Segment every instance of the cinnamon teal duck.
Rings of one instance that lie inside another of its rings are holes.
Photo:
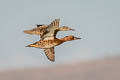
[[[59,23],[60,19],[55,19],[55,20],[50,23],[52,24],[46,25],[37,25],[37,28],[36,28],[29,30],[24,30],[24,33],[36,35],[40,35],[41,39],[43,40],[47,40],[50,39],[48,40],[56,38],[56,35],[58,31],[69,31],[69,30],[73,31],[75,30],[67,26],[65,26],[59,27]]]
[[[71,35],[67,36],[63,38],[60,39],[56,38],[52,40],[41,40],[32,44],[31,44],[25,47],[31,47],[40,48],[44,49],[44,51],[47,57],[50,61],[55,61],[55,54],[54,47],[59,45],[65,42],[74,40],[78,39],[82,39],[80,38],[78,38]]]

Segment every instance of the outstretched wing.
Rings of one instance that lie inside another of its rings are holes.
[[[55,20],[50,23],[52,24],[46,25],[35,25],[38,27],[30,30],[25,30],[24,33],[36,35],[40,35],[40,36],[42,40],[46,40],[50,39],[48,40],[53,39],[57,36],[56,35],[57,31],[56,31],[59,27],[59,25],[60,19],[55,19]]]
[[[24,33],[34,35],[43,35],[43,34],[48,26],[46,25],[37,25],[37,28],[34,28],[30,30],[24,30]]]
[[[53,28],[51,29],[56,28],[60,27],[59,26],[60,19],[55,19],[52,23],[51,21],[51,25],[50,23],[48,28]]]
[[[55,54],[54,47],[50,48],[44,49],[45,54],[50,61],[54,62],[55,60]]]
[[[56,31],[59,27],[59,25],[60,19],[56,19],[52,22],[50,23],[52,24],[49,24],[47,29],[47,33],[42,36],[42,39],[46,40],[51,39],[53,39],[57,36],[54,36]]]

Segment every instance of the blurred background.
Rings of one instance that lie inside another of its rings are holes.
[[[57,80],[81,80],[116,80],[120,80],[119,74],[120,74],[120,32],[120,9],[119,0],[0,0],[0,45],[1,43],[0,50],[0,80]],[[60,26],[66,25],[76,30],[77,31],[59,32],[56,37],[61,38],[68,35],[73,35],[77,37],[81,37],[83,39],[67,42],[55,48],[56,61],[53,63],[48,60],[44,53],[42,49],[30,48],[24,47],[29,44],[33,43],[39,40],[39,36],[35,35],[30,35],[22,33],[25,30],[31,29],[36,27],[36,24],[50,24],[55,18],[60,18]]]

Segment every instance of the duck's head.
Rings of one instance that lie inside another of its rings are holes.
[[[63,38],[64,41],[69,41],[73,40],[82,39],[77,37],[70,35]]]
[[[70,31],[75,31],[75,29],[73,29],[67,26],[63,26],[58,29],[61,31],[67,31],[72,30]]]

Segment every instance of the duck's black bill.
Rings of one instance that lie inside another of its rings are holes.
[[[75,31],[75,29],[70,29],[71,31]]]
[[[75,39],[80,39],[82,38],[75,37]]]

